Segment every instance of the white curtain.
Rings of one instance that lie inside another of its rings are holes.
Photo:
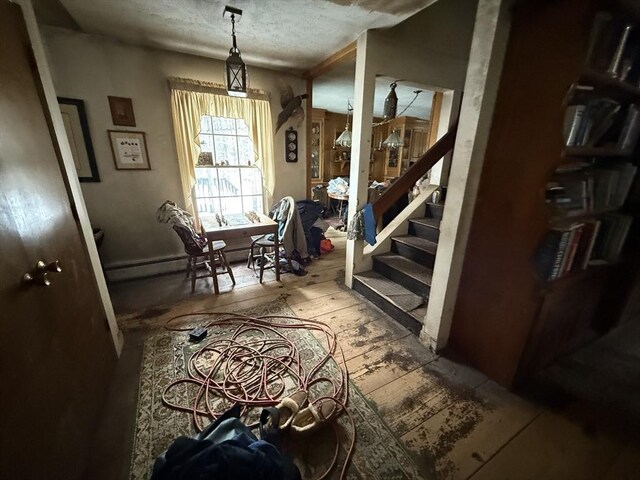
[[[242,119],[246,122],[256,155],[256,165],[262,172],[265,197],[265,205],[272,205],[275,174],[273,146],[273,132],[269,99],[265,92],[253,90],[247,98],[229,97],[222,86],[199,81],[171,78],[169,82],[171,93],[171,104],[179,167],[186,211],[196,214],[192,196],[195,183],[195,167],[200,151],[198,138],[202,115]]]

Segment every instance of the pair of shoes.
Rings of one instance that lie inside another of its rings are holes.
[[[300,390],[282,400],[276,407],[263,409],[260,419],[261,435],[263,439],[267,436],[276,436],[288,430],[292,436],[305,436],[325,426],[336,417],[339,412],[339,404],[331,398],[323,398],[308,405],[308,395],[306,391]]]

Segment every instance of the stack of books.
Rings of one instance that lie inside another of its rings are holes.
[[[565,112],[564,137],[566,146],[580,147],[594,147],[603,146],[616,148],[625,153],[634,151],[640,136],[640,106],[633,104],[624,107],[617,101],[605,98],[591,98],[583,103],[568,106]]]
[[[554,181],[547,184],[546,198],[548,203],[556,207],[558,214],[569,217],[582,215],[595,211],[613,210],[623,205],[631,189],[637,170],[636,166],[628,162],[614,164],[606,167],[581,168],[577,170],[557,170]]]
[[[592,219],[581,222],[555,227],[548,233],[537,254],[536,263],[540,276],[546,280],[553,280],[563,277],[569,273],[586,269],[589,265],[608,264],[615,263],[620,255],[628,234],[632,221],[632,216],[617,213],[605,215],[597,219]]]

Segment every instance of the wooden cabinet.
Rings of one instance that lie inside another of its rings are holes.
[[[387,136],[395,129],[400,137],[404,141],[404,146],[394,149],[386,149],[386,153],[384,163],[384,178],[385,180],[397,177],[406,171],[412,163],[419,159],[427,150],[429,145],[429,121],[423,120],[413,117],[399,117],[386,124]]]
[[[310,167],[310,174],[312,186],[323,182],[325,173],[324,149],[324,111],[320,111],[315,109],[312,113],[311,144]]]
[[[398,177],[428,149],[429,139],[429,121],[411,117],[399,117],[390,122],[374,126],[372,130],[372,150],[370,154],[370,180],[382,181]],[[311,155],[309,159],[312,185],[326,182],[335,177],[349,177],[351,149],[334,145],[336,140],[344,130],[348,115],[330,112],[320,109],[312,109]],[[404,139],[405,146],[395,149],[384,148],[382,144],[394,128],[398,130],[399,136]],[[373,121],[379,122],[380,118]]]
[[[416,161],[427,151],[429,143],[429,131],[427,125],[423,128],[417,125],[412,128],[411,144],[410,145],[409,162],[410,164]]]

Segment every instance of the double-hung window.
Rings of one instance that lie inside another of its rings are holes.
[[[218,117],[206,115],[201,117],[201,128],[198,137],[201,152],[195,168],[196,176],[195,193],[198,213],[242,214],[251,211],[263,213],[263,181],[260,169],[255,166],[255,153],[248,127],[243,119]]]

